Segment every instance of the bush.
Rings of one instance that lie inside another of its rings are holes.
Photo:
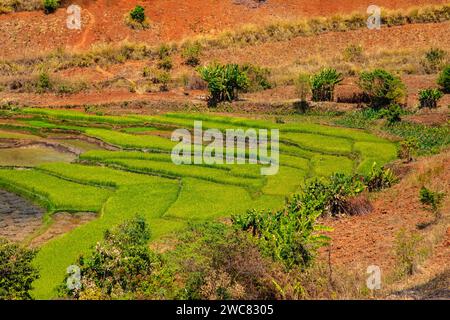
[[[47,14],[53,13],[60,5],[60,0],[43,0],[43,4],[44,12]]]
[[[325,228],[317,223],[317,219],[322,215],[322,211],[317,209],[315,202],[303,202],[301,195],[296,195],[283,209],[275,212],[251,210],[244,214],[232,217],[233,223],[239,230],[250,231],[257,240],[263,253],[276,261],[281,261],[288,270],[296,266],[306,267],[312,264],[317,251],[317,249],[327,244],[329,239],[317,233],[321,230],[325,230]]]
[[[450,65],[447,65],[442,71],[440,74],[437,82],[440,87],[441,87],[443,92],[449,94],[450,92]]]
[[[401,142],[400,143],[400,147],[398,151],[398,157],[409,162],[413,160],[413,156],[417,155],[417,151],[419,148],[419,143],[417,139],[415,138],[407,138],[407,139]]]
[[[420,90],[419,93],[420,108],[427,108],[431,109],[433,108],[437,108],[437,104],[440,99],[442,98],[443,94],[441,91],[435,88],[430,88],[428,89]]]
[[[275,299],[276,290],[269,273],[271,268],[271,262],[262,256],[257,245],[244,232],[238,231],[225,224],[214,222],[206,222],[199,224],[190,224],[187,230],[177,237],[177,246],[175,250],[167,254],[167,260],[179,266],[177,273],[184,283],[184,287],[178,298],[185,299],[244,299],[248,300]]]
[[[390,169],[385,169],[379,166],[375,163],[373,163],[371,170],[365,179],[367,187],[370,192],[383,190],[382,189],[391,187],[397,180],[397,179],[393,173]]]
[[[41,93],[50,90],[52,87],[52,85],[49,74],[45,71],[43,71],[39,74],[38,79],[36,85],[37,92]]]
[[[67,288],[67,277],[59,289],[60,294],[79,299],[138,298],[142,296],[150,297],[156,292],[151,292],[152,284],[158,281],[157,277],[153,277],[153,271],[160,267],[161,262],[158,256],[149,250],[148,243],[150,236],[150,231],[147,224],[143,218],[136,216],[135,218],[127,221],[112,230],[106,231],[102,242],[98,243],[92,253],[87,257],[81,256],[76,264],[80,267],[81,277],[81,288]],[[157,286],[156,290],[161,289]]]
[[[145,29],[149,27],[149,24],[145,15],[145,9],[141,6],[137,5],[134,9],[132,9],[129,13],[125,15],[125,23],[130,27],[134,29]]]
[[[419,194],[419,199],[422,204],[430,206],[433,212],[437,213],[444,197],[446,193],[440,192],[434,192],[423,186],[422,187]]]
[[[0,300],[16,300],[31,299],[30,291],[32,290],[32,282],[39,278],[38,270],[31,264],[37,253],[37,251],[21,247],[17,244],[8,242],[7,240],[0,238]]]
[[[269,80],[270,73],[270,69],[250,64],[245,64],[241,66],[241,70],[246,73],[249,79],[249,87],[244,91],[249,92],[253,92],[270,89],[273,87]]]
[[[145,9],[141,6],[137,5],[135,8],[130,11],[130,15],[131,19],[137,22],[142,23],[145,21]]]
[[[167,56],[158,62],[158,68],[167,71],[171,70],[173,67],[173,65],[172,60],[170,56]]]
[[[201,51],[201,47],[199,43],[195,42],[196,43],[189,43],[184,47],[181,55],[184,60],[184,64],[194,67],[198,66],[200,63],[200,58],[199,58]]]
[[[310,84],[312,92],[312,101],[332,101],[334,97],[334,90],[336,85],[343,81],[342,74],[331,68],[325,68],[318,73],[312,76],[310,80]]]
[[[160,91],[164,91],[163,92],[170,90],[168,86],[170,82],[171,78],[170,73],[164,71],[164,72],[159,73],[156,78],[155,81],[160,84]]]
[[[249,85],[249,80],[247,74],[241,70],[238,64],[229,64],[223,65],[215,63],[208,66],[200,67],[198,71],[202,79],[207,82],[210,95],[209,101],[213,105],[223,101],[231,101],[237,99],[239,91],[245,90]]]
[[[403,112],[403,110],[400,106],[396,104],[391,104],[388,108],[384,109],[380,113],[380,117],[386,119],[388,125],[392,125],[393,124],[401,121],[401,116]]]
[[[361,62],[364,58],[363,49],[361,45],[357,45],[353,44],[345,48],[343,54],[344,60],[350,62]]]
[[[169,45],[165,44],[161,44],[158,49],[158,56],[160,60],[162,60],[170,56],[172,51],[171,47]]]
[[[430,50],[425,53],[425,57],[424,60],[420,63],[423,65],[425,72],[429,74],[434,73],[441,69],[442,66],[445,61],[446,55],[447,55],[446,51],[442,50],[438,48],[431,48]]]
[[[389,106],[395,103],[401,103],[406,94],[405,86],[399,78],[382,69],[377,69],[371,72],[362,72],[359,79],[359,85],[365,94],[369,97],[372,108],[381,108]]]

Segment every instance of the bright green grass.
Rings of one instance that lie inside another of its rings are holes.
[[[103,129],[87,129],[85,133],[89,136],[94,137],[113,145],[118,146],[125,148],[139,149],[158,150],[170,152],[177,143],[172,141],[168,139],[157,136],[147,135],[136,135],[119,132],[111,130]]]
[[[23,114],[28,114],[41,116],[47,118],[61,120],[68,120],[84,122],[95,123],[103,123],[117,125],[140,125],[145,124],[141,121],[130,117],[114,116],[106,116],[92,115],[81,112],[76,111],[64,110],[48,109],[36,108],[23,108],[18,111]]]
[[[299,169],[283,166],[279,166],[279,172],[275,175],[267,176],[267,184],[263,187],[262,192],[268,195],[289,195],[297,191],[300,186],[307,175],[307,172]]]
[[[311,176],[317,176],[328,177],[335,173],[340,173],[349,174],[349,175],[353,173],[353,161],[350,159],[345,157],[339,156],[321,155],[317,155],[311,159],[311,165],[313,169]]]
[[[111,190],[84,185],[60,179],[56,177],[34,170],[20,170],[0,169],[0,184],[8,186],[13,186],[18,191],[22,191],[25,195],[48,200],[48,205],[51,210],[66,211],[87,211],[98,212],[108,197],[112,194]]]
[[[38,167],[38,169],[52,175],[60,177],[80,183],[102,186],[116,187],[135,184],[141,184],[150,183],[155,184],[161,179],[158,177],[139,174],[118,170],[106,167],[92,166],[78,164],[56,163],[46,164]]]
[[[340,138],[327,136],[323,136],[315,134],[301,133],[284,133],[281,135],[281,139],[286,139],[298,145],[307,149],[319,152],[327,152],[337,154],[349,154],[352,150],[352,141],[347,139]]]
[[[177,200],[171,208],[165,213],[164,217],[172,217],[186,219],[186,218],[195,220],[208,219],[238,213],[242,213],[251,206],[252,200],[249,193],[243,188],[227,185],[220,184],[189,178],[182,179],[181,191]]]
[[[107,201],[99,218],[75,229],[49,242],[42,246],[34,262],[40,268],[41,276],[34,284],[33,295],[40,299],[47,299],[55,297],[54,287],[61,284],[64,278],[66,268],[75,262],[79,255],[88,253],[95,244],[102,239],[104,231],[138,214],[146,218],[153,232],[153,238],[159,237],[167,233],[181,228],[185,225],[184,221],[161,219],[162,215],[177,198],[178,183],[161,178],[156,184],[133,185],[122,187]]]
[[[354,150],[361,153],[362,157],[361,161],[357,169],[357,172],[364,174],[369,172],[374,162],[375,162],[379,165],[383,165],[397,158],[397,145],[390,143],[384,143],[362,142],[357,142],[354,146]]]
[[[186,177],[197,178],[209,181],[247,187],[257,188],[261,186],[263,182],[261,180],[242,177],[231,176],[228,172],[222,170],[211,168],[192,165],[175,165],[171,163],[148,160],[118,159],[110,159],[103,161],[107,164],[119,165],[122,168],[137,172],[158,174],[175,177]]]

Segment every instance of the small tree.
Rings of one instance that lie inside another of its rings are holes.
[[[49,75],[46,71],[42,71],[39,75],[37,80],[36,87],[38,93],[41,93],[50,90],[52,87],[52,83]]]
[[[437,108],[437,104],[440,99],[442,98],[443,94],[441,91],[435,88],[430,88],[428,89],[420,90],[419,93],[420,108]]]
[[[11,243],[4,239],[0,239],[0,300],[7,299],[31,299],[30,291],[31,291],[33,281],[39,278],[38,270],[32,265],[32,261],[36,255],[37,251],[24,248],[15,243]]]
[[[383,108],[391,105],[395,103],[401,103],[406,94],[405,86],[399,78],[384,70],[380,69],[377,69],[371,72],[362,72],[359,79],[359,86],[370,99],[371,107],[376,108]]]
[[[53,13],[60,5],[60,0],[43,0],[43,4],[44,12],[47,14]]]
[[[106,231],[102,242],[98,242],[93,252],[87,257],[80,257],[76,264],[80,267],[81,279],[81,288],[68,289],[66,285],[67,278],[59,289],[61,294],[83,299],[123,297],[134,297],[138,296],[152,280],[152,272],[157,264],[158,260],[157,256],[149,250],[148,243],[150,236],[150,231],[146,222],[142,217],[138,216],[125,222],[114,229]]]
[[[149,27],[149,24],[145,15],[145,10],[142,6],[138,5],[133,9],[132,9],[129,13],[125,15],[125,23],[129,26],[134,29],[144,29]]]
[[[145,10],[142,6],[138,5],[130,12],[130,17],[135,21],[141,23],[143,23],[145,20]]]
[[[312,92],[312,101],[332,101],[334,97],[334,90],[336,85],[343,81],[342,74],[336,71],[336,69],[330,68],[325,68],[318,73],[314,75],[310,78],[310,84]]]
[[[245,90],[249,84],[249,80],[247,74],[240,69],[239,65],[235,64],[229,64],[223,65],[215,63],[208,66],[199,67],[198,71],[202,79],[207,82],[210,95],[210,102],[214,105],[222,101],[231,101],[237,99],[239,91]]]
[[[439,86],[441,86],[443,92],[446,93],[450,93],[450,65],[447,65],[442,71],[440,74],[437,82]]]

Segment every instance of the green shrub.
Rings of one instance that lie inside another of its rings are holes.
[[[433,108],[437,108],[437,104],[440,99],[442,98],[443,94],[441,91],[435,88],[430,88],[428,89],[420,90],[419,93],[420,108],[428,108],[432,109]]]
[[[336,85],[343,81],[342,74],[338,72],[332,68],[325,68],[318,73],[312,76],[310,80],[310,84],[312,92],[312,101],[332,101],[334,97],[334,90]]]
[[[137,22],[142,23],[145,21],[145,10],[142,6],[138,5],[135,8],[130,11],[130,18]]]
[[[179,266],[177,274],[183,280],[184,285],[178,298],[194,300],[241,299],[257,300],[274,299],[276,295],[276,289],[269,274],[273,265],[268,260],[262,256],[257,245],[243,232],[222,223],[214,222],[190,223],[186,231],[177,236],[177,246],[174,251],[167,254],[167,260]]]
[[[172,60],[170,56],[167,56],[158,62],[158,68],[163,70],[168,71],[172,69],[173,67],[173,65]]]
[[[400,106],[396,104],[391,104],[388,108],[384,109],[380,112],[380,117],[386,119],[388,125],[391,125],[397,122],[401,122],[401,116],[403,112],[403,110]]]
[[[32,285],[33,281],[39,278],[39,273],[36,267],[31,264],[38,251],[24,248],[15,243],[11,243],[4,239],[0,238],[0,300],[16,300],[31,299],[30,291],[32,290]]]
[[[245,231],[251,231],[253,235],[257,240],[263,253],[276,261],[282,262],[286,268],[290,269],[296,266],[304,267],[309,265],[313,262],[317,249],[327,244],[329,239],[317,233],[326,228],[318,224],[317,219],[321,216],[323,212],[317,209],[317,204],[313,202],[303,202],[301,196],[296,195],[283,209],[275,212],[265,211],[259,212],[255,210],[251,210],[244,214],[238,215],[232,217],[233,223],[237,228]]]
[[[129,12],[129,13],[125,15],[125,23],[130,27],[134,29],[145,29],[149,27],[149,24],[145,15],[145,10],[142,6],[138,5],[133,9]]]
[[[400,147],[398,151],[398,157],[409,162],[413,160],[413,156],[417,155],[417,152],[419,148],[419,143],[417,139],[418,138],[411,138],[411,137],[400,142]]]
[[[46,14],[49,14],[54,12],[60,5],[60,0],[43,0],[43,7]]]
[[[441,192],[434,192],[423,186],[422,187],[419,194],[419,199],[421,203],[425,205],[429,205],[433,211],[433,212],[437,212],[440,206],[445,195],[445,193]]]
[[[96,245],[94,250],[90,256],[81,256],[75,264],[80,268],[81,284],[81,288],[69,288],[66,284],[68,281],[68,276],[59,288],[60,295],[64,295],[79,299],[100,299],[133,297],[136,298],[144,293],[146,285],[154,280],[152,276],[154,268],[159,262],[158,257],[149,249],[148,244],[150,237],[150,231],[147,224],[143,218],[136,216],[135,218],[127,221],[112,230],[107,230],[104,235],[104,240]]]
[[[198,71],[202,79],[207,82],[210,95],[210,102],[213,106],[222,101],[231,101],[237,99],[239,91],[245,90],[249,85],[249,80],[247,74],[241,70],[238,64],[229,64],[223,65],[215,63],[208,66],[199,67]]]
[[[201,45],[197,42],[193,43],[189,43],[184,47],[182,52],[181,55],[184,60],[184,64],[194,67],[198,66],[200,63],[200,58],[199,58],[201,51]]]
[[[440,74],[437,82],[440,87],[441,87],[443,92],[448,94],[449,92],[450,94],[450,65],[447,65],[442,71]]]
[[[425,53],[425,57],[424,59],[421,63],[423,66],[426,73],[431,74],[436,72],[441,69],[442,66],[445,61],[446,55],[447,55],[446,51],[443,50],[438,48],[431,48],[430,50]]]
[[[164,71],[160,73],[159,73],[156,78],[157,83],[161,84],[160,85],[160,91],[168,91],[169,89],[169,85],[171,78],[170,73]]]
[[[375,163],[373,163],[372,167],[369,173],[365,178],[365,182],[369,191],[371,192],[375,191],[379,191],[385,188],[391,187],[397,180],[397,179],[393,173],[390,169],[384,169],[383,167],[379,166]]]
[[[49,74],[45,71],[43,71],[39,74],[38,79],[36,85],[37,92],[41,93],[50,90],[52,87],[52,85]]]
[[[371,72],[362,72],[359,79],[359,86],[369,98],[373,108],[383,108],[395,103],[401,103],[406,94],[405,86],[399,78],[384,70],[380,69],[377,69]]]
[[[172,51],[172,49],[169,45],[165,44],[161,44],[157,50],[159,59],[162,60],[165,58],[170,56]]]
[[[363,49],[364,48],[360,45],[351,44],[344,49],[343,56],[345,61],[352,62],[361,62],[364,58]]]
[[[270,73],[271,73],[269,69],[251,64],[245,64],[241,66],[241,70],[246,73],[249,79],[249,87],[245,90],[248,92],[253,92],[270,89],[273,87],[269,80]]]

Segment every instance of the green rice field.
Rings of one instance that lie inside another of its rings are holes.
[[[287,197],[300,190],[305,180],[317,177],[327,177],[334,173],[366,173],[375,161],[379,166],[396,159],[397,147],[394,143],[361,130],[335,127],[297,121],[280,125],[270,120],[258,120],[199,113],[172,113],[155,116],[109,116],[93,115],[76,111],[24,108],[13,112],[8,124],[0,123],[0,140],[45,140],[53,133],[77,135],[110,146],[109,150],[93,148],[82,153],[73,160],[43,163],[21,167],[21,163],[0,166],[0,187],[31,199],[47,209],[44,224],[49,224],[55,212],[94,212],[98,214],[97,219],[82,225],[63,235],[49,241],[42,245],[35,261],[41,272],[41,277],[34,284],[33,297],[43,299],[56,297],[55,288],[63,281],[67,267],[75,262],[79,254],[85,254],[102,238],[104,231],[138,214],[146,218],[151,228],[153,240],[162,237],[185,227],[188,221],[193,221],[223,218],[252,209],[275,209],[281,207]],[[193,129],[195,120],[202,120],[203,129],[280,129],[280,166],[277,174],[266,176],[260,174],[261,164],[221,164],[175,165],[171,160],[170,152],[176,143],[170,140],[170,133],[177,128]]]

